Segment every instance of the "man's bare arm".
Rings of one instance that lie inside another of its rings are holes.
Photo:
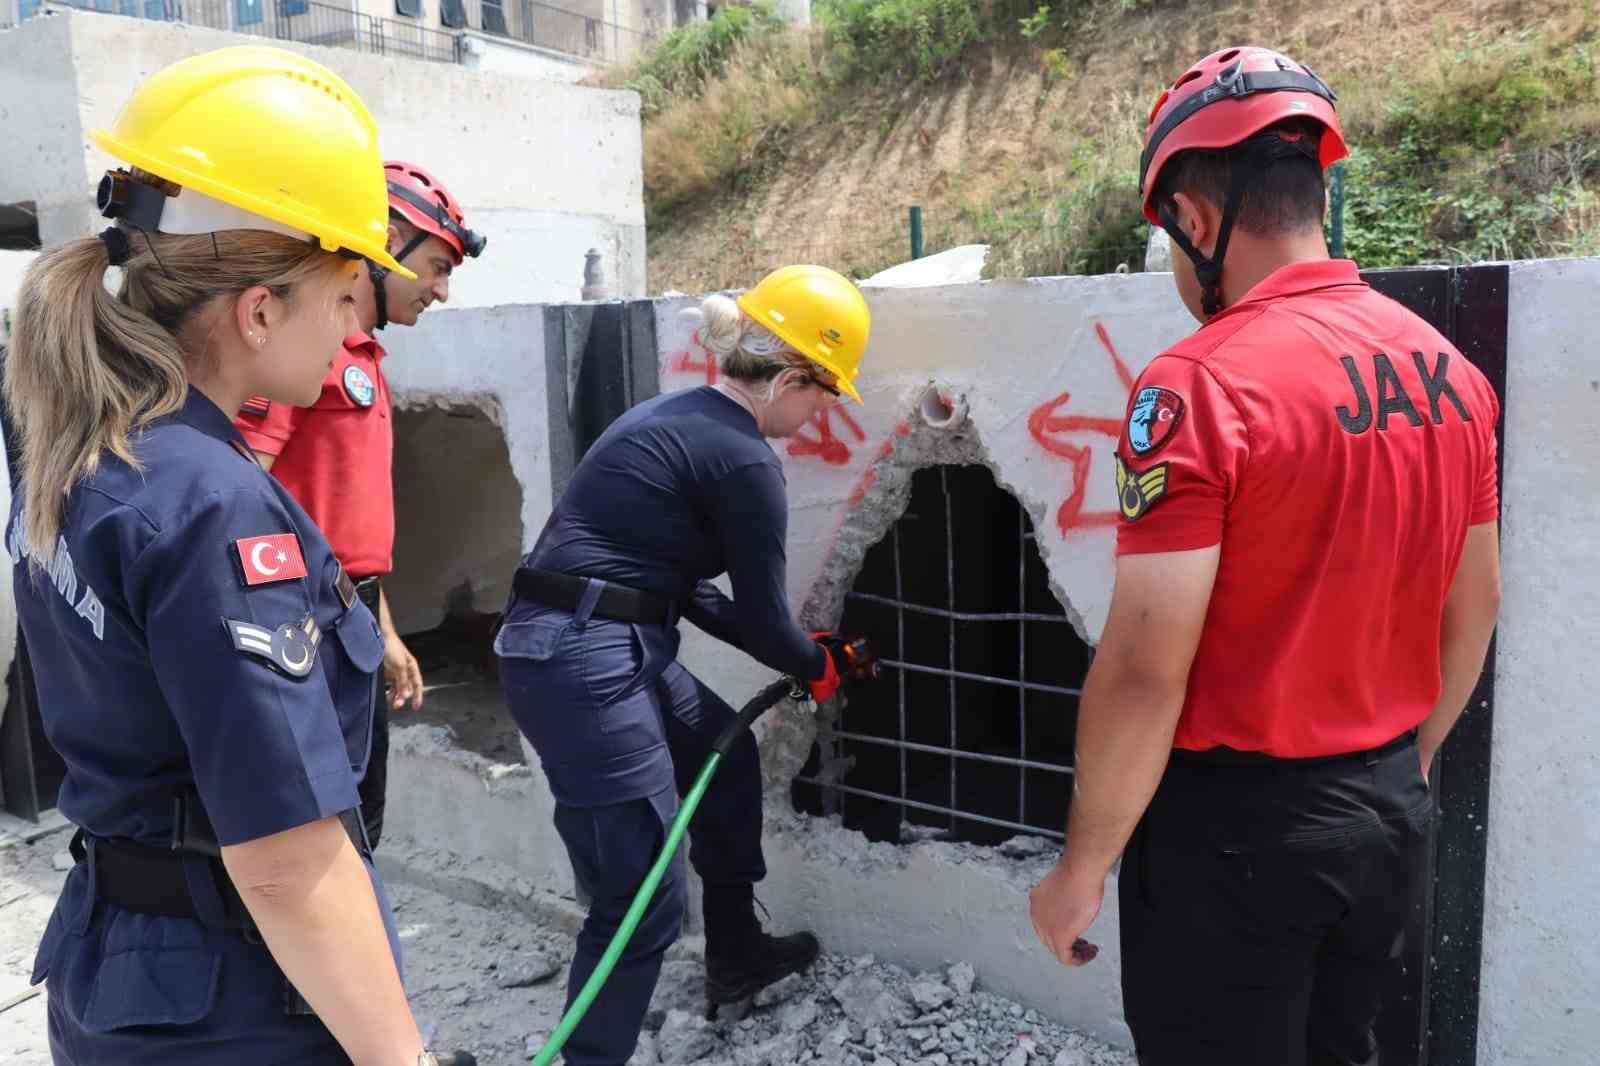
[[[1198,647],[1220,556],[1219,546],[1190,551],[1119,557],[1109,618],[1079,704],[1074,784],[1064,852],[1051,873],[1031,892],[1031,916],[1040,941],[1065,965],[1081,965],[1093,959],[1097,948],[1080,939],[1099,914],[1106,876],[1147,808],[1165,770],[1186,693],[1189,670]]]
[[[1110,615],[1080,702],[1076,741],[1075,778],[1063,864],[1084,876],[1105,877],[1146,809],[1166,768],[1193,661],[1209,603],[1221,549],[1214,547],[1195,551],[1120,557]]]
[[[1484,667],[1487,650],[1497,619],[1501,596],[1498,527],[1492,522],[1469,527],[1461,559],[1445,601],[1441,621],[1440,649],[1441,693],[1432,712],[1420,728],[1417,744],[1424,774],[1428,773],[1435,755],[1463,711]]]

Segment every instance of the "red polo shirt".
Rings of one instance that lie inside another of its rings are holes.
[[[1340,754],[1379,746],[1425,720],[1440,693],[1440,620],[1469,525],[1497,520],[1496,395],[1481,373],[1429,324],[1361,281],[1353,262],[1338,260],[1295,263],[1274,272],[1239,301],[1151,363],[1134,387],[1116,461],[1120,508],[1118,554],[1182,551],[1221,544],[1220,564],[1175,740],[1176,747],[1201,750],[1221,745],[1285,758]]]
[[[272,471],[323,531],[337,558],[354,579],[383,574],[392,570],[394,511],[392,476],[393,435],[390,391],[379,364],[386,352],[372,337],[357,333],[347,338],[324,384],[320,398],[309,409],[256,400],[246,405],[234,422],[250,446],[258,452],[275,456]]]

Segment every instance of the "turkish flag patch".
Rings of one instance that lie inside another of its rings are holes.
[[[235,542],[246,586],[253,586],[306,577],[307,572],[297,535],[290,533],[240,539]]]

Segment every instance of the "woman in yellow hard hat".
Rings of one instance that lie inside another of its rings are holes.
[[[858,400],[855,381],[871,323],[865,300],[849,280],[820,266],[792,266],[776,271],[736,301],[715,295],[702,303],[700,338],[721,366],[720,384],[657,396],[622,415],[585,454],[533,550],[523,561],[496,645],[509,709],[541,758],[557,804],[554,819],[579,879],[593,898],[570,975],[570,997],[591,975],[663,843],[680,798],[735,712],[676,660],[680,616],[771,668],[810,682],[817,700],[829,699],[839,684],[841,642],[830,634],[807,634],[796,622],[785,591],[787,503],[782,466],[766,439],[787,437],[843,394]],[[776,938],[764,932],[754,913],[753,884],[764,876],[760,770],[755,741],[746,731],[728,753],[689,829],[692,862],[704,881],[707,993],[712,1004],[739,1000],[814,961],[820,945],[810,932]],[[671,867],[613,973],[564,1049],[571,1066],[620,1066],[633,1052],[666,948],[676,936],[684,913],[685,875],[681,861]],[[731,578],[731,601],[709,582],[724,572]]]
[[[4,379],[5,396],[21,441],[21,484],[7,528],[18,614],[32,659],[45,731],[67,765],[58,806],[77,826],[71,870],[38,951],[33,980],[48,980],[49,1042],[57,1065],[431,1064],[402,990],[393,920],[362,840],[356,789],[367,759],[374,674],[383,654],[380,633],[314,524],[252,457],[230,419],[253,394],[296,405],[312,402],[352,320],[352,295],[361,256],[405,273],[386,253],[387,196],[373,119],[349,86],[321,65],[283,50],[242,46],[191,57],[148,77],[94,144],[130,166],[107,173],[98,200],[112,227],[42,254],[24,278]],[[117,296],[103,287],[111,265],[123,270]]]

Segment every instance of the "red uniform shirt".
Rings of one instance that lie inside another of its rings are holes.
[[[236,425],[253,450],[276,457],[271,470],[322,530],[338,559],[354,579],[390,572],[395,526],[392,477],[393,436],[390,393],[379,363],[386,354],[380,344],[363,333],[348,337],[323,385],[321,397],[309,408],[252,400],[236,418]]]
[[[1340,754],[1379,746],[1425,720],[1440,693],[1440,625],[1443,601],[1456,571],[1468,526],[1497,520],[1496,437],[1498,402],[1486,378],[1428,323],[1361,282],[1353,262],[1338,260],[1296,263],[1278,270],[1196,332],[1153,361],[1136,382],[1117,454],[1120,554],[1180,551],[1221,545],[1219,568],[1175,739],[1179,748],[1202,750],[1220,745],[1287,758]]]

